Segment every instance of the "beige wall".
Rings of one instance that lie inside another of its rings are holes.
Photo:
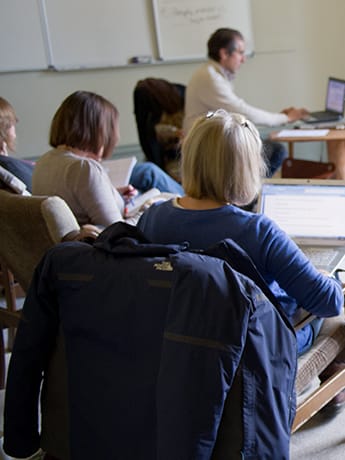
[[[279,110],[289,105],[304,106],[314,110],[323,106],[327,76],[331,75],[345,79],[345,65],[343,39],[345,4],[344,0],[252,0],[254,37],[257,53],[242,67],[235,82],[237,93],[253,104],[269,110]],[[18,137],[17,156],[22,157],[37,157],[49,148],[47,142],[50,120],[60,102],[69,94],[78,89],[90,90],[100,93],[115,103],[120,111],[121,142],[120,147],[138,144],[136,128],[133,113],[133,88],[138,80],[147,77],[158,77],[185,84],[194,70],[199,64],[184,63],[179,65],[166,64],[138,67],[58,73],[54,72],[29,72],[0,74],[0,95],[8,99],[15,107],[19,120],[17,131]]]

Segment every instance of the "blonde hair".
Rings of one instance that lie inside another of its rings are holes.
[[[17,119],[14,109],[10,103],[4,98],[0,97],[0,152],[3,145],[6,144],[9,150],[14,151],[15,149],[15,144],[14,140],[10,139],[8,134],[9,130],[12,126],[15,126],[18,120]]]
[[[261,186],[262,179],[266,174],[266,166],[260,136],[255,126],[242,115],[234,113],[229,113],[221,109],[198,118],[185,138],[182,144],[182,184],[187,195],[197,199],[205,198],[212,199],[221,203],[230,203],[238,205],[244,205],[250,203],[256,196]]]

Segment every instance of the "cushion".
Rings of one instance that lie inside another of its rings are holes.
[[[0,165],[0,182],[1,180],[3,187],[1,188],[7,188],[14,192],[15,193],[23,195],[30,195],[24,182],[23,182],[18,178]]]
[[[34,163],[30,161],[16,158],[11,156],[0,155],[0,166],[1,166],[23,182],[26,186],[27,189],[31,194],[32,190],[32,178],[34,167]]]
[[[80,227],[73,213],[64,200],[57,196],[53,196],[49,197],[45,197],[45,199],[41,201],[41,212],[46,224],[50,237],[54,243],[59,243],[68,235],[72,232],[79,233]]]

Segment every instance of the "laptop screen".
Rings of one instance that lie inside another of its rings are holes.
[[[327,95],[326,100],[326,110],[333,111],[343,115],[344,111],[345,97],[345,81],[343,80],[333,78],[329,78],[328,83]]]
[[[273,220],[292,238],[298,242],[315,241],[319,240],[323,244],[345,241],[345,181],[331,180],[291,179],[287,180],[281,179],[269,179],[264,182],[259,199],[258,212],[265,214]]]

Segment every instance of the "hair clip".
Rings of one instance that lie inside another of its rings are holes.
[[[206,118],[208,119],[213,117],[214,116],[214,112],[210,111],[208,113],[207,111]]]

